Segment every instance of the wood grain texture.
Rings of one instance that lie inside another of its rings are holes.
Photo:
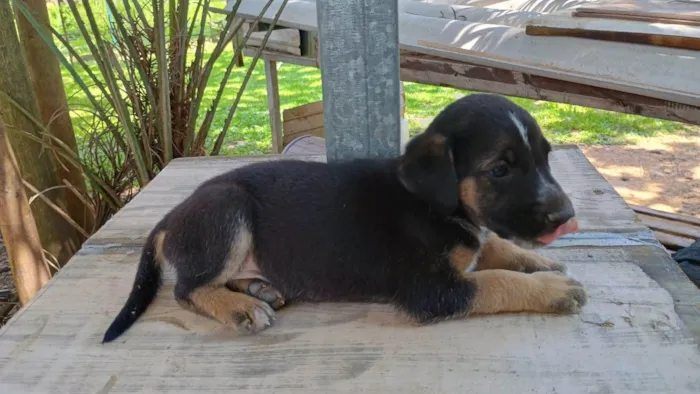
[[[690,25],[696,25],[700,26],[700,3],[691,1],[646,0],[608,0],[608,1],[587,5],[583,5],[573,10],[572,16],[577,17],[585,17],[610,18],[620,20],[641,20],[658,23],[684,23]]]
[[[608,41],[695,50],[700,50],[700,27],[666,24],[652,24],[633,21],[589,18],[572,18],[568,16],[552,15],[547,15],[532,19],[525,28],[526,34],[534,36],[551,36],[574,37]]]
[[[657,210],[650,208],[642,206],[630,204],[630,206],[635,212],[651,216],[667,219],[680,222],[689,224],[700,227],[700,219],[691,216],[678,214],[662,211]]]
[[[324,145],[325,143],[325,129],[322,125],[321,127],[312,128],[312,129],[303,130],[292,133],[285,133],[283,140],[283,145],[285,146],[293,140],[299,137],[306,135],[314,136],[315,137],[324,138]],[[325,147],[324,150],[325,152]]]
[[[282,137],[283,133],[280,109],[279,84],[278,79],[277,62],[263,57],[263,59],[265,70],[267,95],[268,111],[270,120],[272,143],[272,153],[280,153],[283,148],[282,143]]]
[[[557,102],[663,119],[671,120],[700,125],[700,104],[692,106],[612,89],[602,88],[519,72],[504,68],[490,67],[419,54],[403,50],[401,58],[401,80],[440,86],[446,86],[467,90],[487,92],[553,102]]]
[[[399,12],[399,45],[401,49],[482,66],[498,68],[602,88],[620,91],[688,105],[696,105],[700,97],[700,79],[694,77],[700,61],[694,51],[664,47],[651,51],[643,46],[603,41],[592,41],[563,37],[534,37],[526,35],[522,28],[493,24],[444,19]],[[279,25],[310,31],[317,31],[316,2],[299,1],[287,5],[279,21]],[[262,0],[246,0],[238,10],[241,17],[252,18],[258,15],[266,2]],[[268,22],[280,6],[273,3],[262,18]],[[440,48],[424,44],[431,42],[462,50]],[[550,8],[548,2],[540,2],[544,8]],[[537,7],[529,7],[538,12]]]
[[[319,128],[324,126],[323,109],[321,106],[321,112],[298,118],[290,120],[285,120],[283,125],[284,135],[293,134],[313,129]]]
[[[323,114],[323,100],[315,102],[309,103],[296,107],[287,109],[283,111],[283,118],[284,122],[288,122],[294,120],[298,118],[306,117],[317,114]]]
[[[141,247],[152,225],[203,181],[222,172],[254,161],[287,158],[324,161],[324,156],[217,157],[173,160],[148,186],[87,242],[81,250],[27,307],[21,310],[0,332],[0,393],[211,393],[454,393],[458,392],[659,393],[694,393],[700,389],[698,338],[700,334],[699,293],[621,199],[575,147],[561,147],[553,153],[552,171],[572,198],[580,219],[583,233],[565,237],[539,253],[566,263],[573,276],[587,287],[590,301],[579,315],[508,314],[461,319],[419,328],[402,321],[388,306],[373,304],[305,304],[279,310],[275,325],[258,336],[239,336],[210,320],[181,309],[172,296],[173,272],[165,271],[164,286],[152,307],[120,340],[108,345],[100,345],[102,334],[130,291]]]

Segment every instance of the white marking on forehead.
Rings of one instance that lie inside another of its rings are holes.
[[[523,140],[526,146],[526,147],[530,148],[530,144],[529,144],[527,128],[525,126],[518,118],[514,112],[509,112],[509,116],[518,129]]]

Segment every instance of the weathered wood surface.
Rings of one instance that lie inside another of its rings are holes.
[[[647,207],[631,205],[629,206],[636,212],[642,223],[650,228],[658,240],[662,244],[668,249],[675,250],[689,246],[697,239],[700,239],[700,219],[693,217],[655,210]]]
[[[272,50],[292,54],[297,56],[301,55],[301,44],[300,31],[296,29],[279,29],[271,31],[268,40],[265,45],[265,50]],[[246,43],[247,46],[256,47],[260,47],[261,46],[267,31],[257,31],[252,33]],[[242,33],[244,36],[250,27],[249,24],[245,24]]]
[[[612,89],[606,89],[578,83],[574,83],[496,67],[490,67],[403,51],[401,57],[401,80],[440,86],[447,86],[466,90],[479,91],[583,106],[682,122],[692,124],[700,124],[700,102],[696,105],[685,105],[670,101],[653,98]]]
[[[577,17],[586,17],[607,18],[619,20],[632,20],[659,23],[673,23],[700,26],[700,2],[691,0],[678,1],[658,0],[607,0],[596,3],[585,4],[573,10],[572,16]]]
[[[692,124],[700,124],[700,101],[694,105],[682,104],[675,101],[656,98],[643,94],[635,94],[622,90],[606,88],[523,72],[500,66],[490,66],[423,54],[406,50],[400,50],[401,80],[478,91],[495,93],[533,99],[564,103],[676,121]],[[295,56],[278,52],[264,51],[263,55],[266,59],[319,68],[318,60],[312,56]],[[584,2],[577,0],[547,1],[547,10],[572,7]],[[516,10],[526,6],[513,1],[511,5],[498,3],[502,7],[509,6]],[[301,24],[282,20],[282,24],[304,29]],[[302,36],[316,33],[301,30]],[[255,49],[247,48],[246,54],[251,55]],[[538,2],[527,5],[538,8]],[[450,4],[455,1],[445,0]],[[433,7],[437,4],[427,4]],[[449,48],[453,53],[455,48]]]
[[[524,27],[529,19],[544,15],[542,13],[527,11],[517,11],[506,9],[483,7],[478,7],[450,4],[428,3],[413,1],[399,1],[399,12],[416,15],[436,18],[456,20],[469,22],[484,23],[517,27]]]
[[[282,149],[282,121],[280,117],[280,102],[278,77],[277,62],[266,58],[263,59],[265,70],[267,94],[268,110],[270,121],[272,140],[272,153],[280,153]]]
[[[258,336],[237,336],[215,323],[179,308],[171,295],[173,280],[171,271],[166,273],[165,286],[153,306],[123,337],[110,345],[100,345],[103,332],[121,307],[131,287],[142,243],[153,225],[199,183],[219,173],[258,160],[268,160],[276,157],[178,159],[172,162],[139,195],[102,228],[36,298],[0,331],[0,393],[234,393],[459,393],[463,392],[486,393],[697,393],[700,387],[698,339],[700,335],[699,293],[621,199],[576,148],[567,147],[553,152],[553,171],[572,198],[580,216],[582,233],[562,238],[541,252],[568,263],[572,274],[586,285],[591,300],[580,315],[566,316],[515,314],[462,319],[425,327],[413,327],[400,320],[390,308],[382,305],[342,304],[297,305],[279,312],[275,325]],[[323,156],[305,156],[298,159],[324,160]]]
[[[574,37],[589,39],[668,47],[695,50],[700,50],[700,26],[689,26],[685,25],[656,23],[654,24],[636,21],[590,18],[574,18],[562,15],[545,15],[528,21],[525,28],[526,34],[533,36],[551,36]]]
[[[524,29],[511,26],[443,19],[400,12],[399,17],[399,43],[401,49],[482,66],[499,68],[629,93],[641,95],[688,105],[696,105],[700,99],[700,79],[695,77],[696,71],[700,66],[700,60],[696,51],[664,47],[658,47],[652,52],[646,46],[604,41],[594,41],[564,37],[535,37],[524,34]],[[279,25],[309,31],[317,31],[316,2],[299,1],[287,4],[279,20]],[[240,17],[256,17],[266,2],[261,0],[244,0],[238,11]],[[279,10],[280,4],[273,3],[263,17],[266,22]],[[458,51],[423,45],[428,41],[462,49]]]

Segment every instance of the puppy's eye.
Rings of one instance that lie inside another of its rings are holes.
[[[509,174],[509,167],[507,163],[503,162],[501,162],[489,171],[489,175],[493,178],[500,178],[504,177]]]

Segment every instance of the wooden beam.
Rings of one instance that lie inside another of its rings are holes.
[[[398,6],[396,0],[346,0],[340,1],[318,0],[316,4],[324,107],[324,118],[328,161],[363,157],[394,157],[400,153]]]
[[[607,18],[619,20],[630,20],[643,21],[653,23],[670,23],[700,26],[700,10],[697,1],[687,0],[680,1],[654,0],[609,0],[604,2],[587,4],[582,5],[573,10],[572,16],[577,17]]]
[[[614,42],[527,36],[522,28],[428,17],[404,13],[399,14],[400,48],[411,51],[458,61],[510,70],[560,80],[626,92],[694,106],[700,101],[700,79],[696,78],[695,64],[697,52],[662,46],[650,52],[646,46],[621,44]],[[316,32],[318,24],[313,15],[320,3],[309,1],[297,1],[287,5],[278,24],[287,27]],[[242,3],[239,12],[240,17],[252,18],[257,17],[266,1],[262,0],[249,0]],[[280,6],[274,4],[266,11],[263,21],[270,20]],[[545,8],[551,8],[548,1]]]
[[[628,204],[636,213],[675,221],[692,225],[700,228],[700,219],[692,216],[683,215],[667,212],[661,211],[646,207],[632,204]]]
[[[594,108],[676,121],[692,124],[700,124],[700,104],[693,106],[610,89],[602,88],[514,71],[450,60],[403,51],[401,58],[401,80],[468,90],[488,92],[512,96],[578,105]]]
[[[261,54],[261,58],[282,63],[289,63],[298,65],[319,68],[318,61],[314,58],[289,54],[267,50],[263,50]],[[257,52],[258,48],[249,46],[244,47],[244,56],[253,57]]]
[[[568,16],[554,15],[546,15],[527,22],[525,30],[527,35],[536,36],[556,36],[571,37],[656,46],[663,46],[683,49],[700,50],[700,27],[668,24],[652,24],[633,21],[589,18],[573,18]]]
[[[281,153],[282,149],[282,130],[279,93],[279,87],[277,69],[277,62],[264,58],[263,59],[265,67],[267,90],[268,109],[269,113],[272,138],[272,152],[276,154]]]

